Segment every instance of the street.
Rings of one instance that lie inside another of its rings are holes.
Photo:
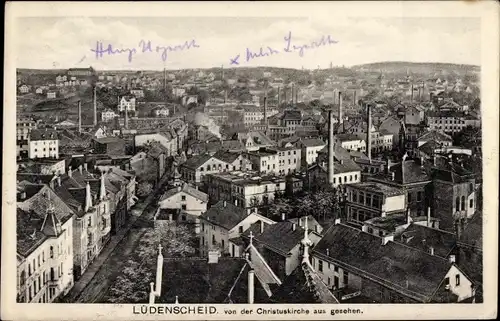
[[[84,273],[79,280],[75,282],[74,286],[63,301],[70,303],[88,303],[99,302],[121,271],[123,263],[136,248],[140,239],[148,228],[145,223],[152,222],[158,199],[162,195],[164,186],[168,179],[168,175],[165,175],[157,185],[154,192],[149,195],[144,201],[136,205],[136,208],[132,210],[132,215],[127,227],[123,229],[116,235],[112,236],[111,240],[103,250],[99,256]]]

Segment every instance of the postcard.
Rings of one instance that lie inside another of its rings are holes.
[[[198,320],[445,319],[486,319],[497,317],[498,223],[499,7],[495,1],[411,2],[22,2],[7,2],[2,194],[2,319],[11,320],[147,320],[170,319]]]

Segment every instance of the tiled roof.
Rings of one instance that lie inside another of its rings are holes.
[[[213,157],[225,162],[231,164],[241,155],[240,153],[236,153],[227,151],[219,150],[213,156]]]
[[[411,247],[419,249],[423,251],[429,252],[431,247],[434,249],[434,254],[444,258],[446,258],[455,245],[456,243],[456,238],[455,234],[446,231],[424,226],[417,224],[411,224],[400,237],[396,241]]]
[[[361,169],[353,160],[349,159],[350,160],[342,160],[342,163],[337,161],[334,162],[334,174],[355,172],[356,171],[361,171]],[[321,164],[313,164],[309,169],[314,168],[312,167],[316,166],[320,167],[323,171],[328,171],[326,163],[324,166]]]
[[[21,202],[17,202],[17,206],[24,211],[31,211],[36,214],[41,218],[45,218],[47,210],[50,206],[53,206],[55,215],[59,221],[63,224],[74,215],[73,211],[52,189],[47,186],[44,186],[35,194],[31,197]]]
[[[395,181],[400,184],[409,184],[413,183],[429,181],[431,179],[427,172],[417,161],[413,160],[406,160],[404,163],[404,171],[402,171],[403,162],[394,165],[390,168],[390,172],[395,172]]]
[[[312,138],[310,139],[302,139],[301,141],[303,145],[307,147],[311,147],[324,146],[326,143],[321,140],[322,139],[316,138]]]
[[[31,141],[50,140],[56,140],[58,139],[58,135],[56,131],[51,129],[32,129],[30,133],[30,139]]]
[[[350,186],[364,190],[370,191],[376,193],[381,193],[387,196],[390,196],[401,195],[405,193],[403,189],[376,182],[368,181],[369,182],[365,182],[357,183],[349,185]]]
[[[213,157],[212,156],[208,154],[205,154],[201,155],[197,155],[190,158],[184,163],[180,166],[186,167],[192,169],[196,169],[203,165],[204,164],[209,160]]]
[[[460,237],[459,242],[466,245],[474,247],[478,249],[482,250],[483,234],[483,218],[481,212],[476,212],[470,221],[466,224],[465,228]]]
[[[325,303],[332,304],[339,303],[337,299],[330,291],[325,283],[321,279],[310,265],[310,264],[302,262],[291,274],[286,277],[282,284],[275,292],[271,298],[272,303],[299,304],[314,304]]]
[[[245,259],[237,258],[221,258],[218,259],[218,263],[208,263],[207,259],[193,258],[171,259],[164,259],[162,283],[162,293],[157,303],[174,303],[176,295],[180,304],[191,303],[247,303],[247,278],[249,266]],[[267,295],[260,285],[260,283],[255,277],[255,302],[261,302],[267,300]]]
[[[248,216],[246,210],[233,204],[234,203],[224,201],[220,201],[208,209],[201,217],[202,218],[209,222],[223,227],[228,230],[232,229],[234,227],[244,219]]]
[[[389,241],[386,245],[382,245],[382,239],[376,236],[342,224],[332,226],[312,251],[315,255],[324,260],[337,264],[351,272],[387,287],[421,302],[428,302],[433,298],[434,292],[438,289],[452,264],[447,260],[401,244],[396,242]]]
[[[285,110],[284,112],[283,119],[290,120],[301,120],[302,118],[301,112],[300,111],[290,110]]]
[[[169,198],[174,195],[179,194],[177,193],[183,192],[187,194],[192,196],[197,199],[204,202],[208,202],[208,195],[197,189],[190,186],[190,185],[186,183],[181,187],[177,187],[169,190],[161,197],[160,201],[162,201]]]
[[[357,136],[353,134],[346,133],[344,134],[337,134],[336,137],[339,141],[343,142],[350,141],[354,141],[363,140],[365,139],[360,138]]]
[[[101,138],[94,138],[92,139],[101,144],[118,143],[122,143],[124,142],[121,138],[117,137],[103,137]]]
[[[47,236],[40,230],[43,222],[43,218],[41,218],[38,214],[31,211],[25,211],[17,207],[17,217],[16,221],[17,233],[17,253],[21,254],[24,258],[27,256],[47,239]]]
[[[281,284],[281,281],[272,270],[264,258],[255,247],[253,244],[250,244],[247,249],[250,258],[251,258],[250,262],[251,266],[254,270],[256,275],[263,284],[265,289],[270,293],[269,284]]]
[[[286,255],[296,246],[298,245],[304,236],[304,229],[297,224],[295,224],[295,230],[293,229],[294,223],[287,221],[284,221],[269,225],[266,224],[263,233],[260,233],[260,224],[253,224],[251,228],[246,231],[243,235],[246,239],[252,231],[254,242],[265,245],[271,249]]]
[[[443,141],[452,142],[452,138],[448,135],[440,131],[432,130],[428,132],[423,134],[419,137],[418,136],[418,141],[427,141],[431,140],[441,142]]]

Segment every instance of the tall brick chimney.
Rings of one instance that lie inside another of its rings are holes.
[[[367,155],[371,163],[371,130],[372,124],[371,105],[369,104],[366,105],[367,109],[368,118],[367,129]]]
[[[280,102],[281,96],[280,98],[281,94],[280,91],[280,87],[278,87],[277,100],[277,107],[279,108],[281,101]]]
[[[79,100],[78,103],[78,130],[80,134],[82,132],[81,121],[81,100]]]
[[[329,122],[328,129],[329,133],[328,142],[328,181],[331,186],[333,186],[334,170],[334,148],[333,141],[334,137],[333,132],[333,112],[331,109],[329,112]]]
[[[96,91],[96,87],[94,84],[93,93],[93,106],[94,118],[94,122],[93,123],[95,127],[97,124],[97,106]]]

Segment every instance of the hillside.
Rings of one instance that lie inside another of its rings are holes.
[[[396,61],[394,62],[381,62],[356,65],[352,66],[351,68],[356,71],[377,71],[382,70],[386,72],[403,73],[407,71],[415,73],[437,73],[435,72],[444,73],[456,73],[454,72],[462,73],[467,72],[471,73],[480,72],[480,67],[475,65],[471,65],[447,63],[422,63],[410,62]]]

